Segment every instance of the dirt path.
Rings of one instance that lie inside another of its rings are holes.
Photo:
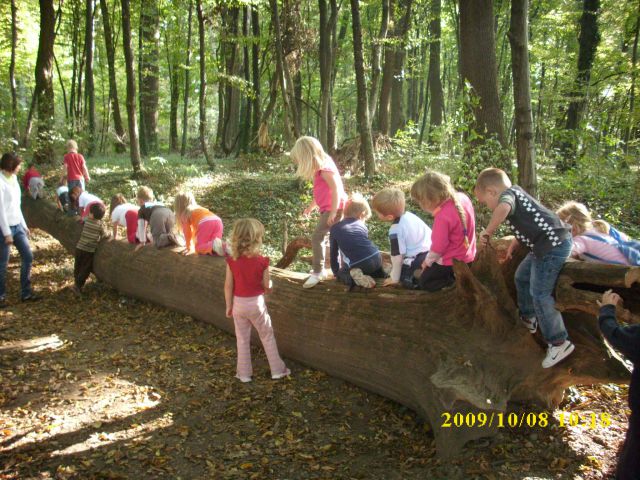
[[[270,379],[262,350],[254,349],[254,382],[243,385],[234,378],[235,340],[215,328],[167,310],[126,298],[99,282],[89,281],[83,300],[76,300],[69,288],[74,263],[55,240],[37,231],[33,240],[36,262],[32,279],[45,300],[27,306],[16,303],[19,269],[18,259],[12,257],[8,279],[10,307],[0,313],[0,479],[121,479],[201,479],[220,478],[289,479],[308,478],[441,479],[607,478],[614,465],[613,456],[626,429],[626,387],[608,386],[572,390],[573,401],[563,405],[568,425],[570,412],[583,415],[609,413],[613,423],[607,427],[560,427],[556,413],[548,428],[505,428],[497,437],[469,445],[459,459],[447,462],[436,459],[431,428],[400,405],[288,360],[294,376],[277,382]],[[518,413],[532,410],[522,405]]]

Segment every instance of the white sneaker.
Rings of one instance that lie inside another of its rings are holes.
[[[352,268],[349,273],[355,284],[361,287],[369,289],[376,287],[376,282],[371,276],[364,274],[360,268]]]
[[[531,334],[535,334],[537,330],[538,326],[537,318],[535,317],[528,318],[521,315],[520,319],[523,325],[528,329]]]
[[[244,377],[236,375],[235,377],[241,381],[243,383],[247,383],[252,381],[252,378],[250,377]]]
[[[325,277],[324,273],[320,272],[321,273],[317,273],[313,272],[307,279],[303,285],[303,288],[308,289],[308,288],[312,288],[325,279]]]
[[[575,347],[573,343],[566,339],[562,344],[557,346],[549,345],[546,356],[542,362],[542,368],[549,368],[553,366],[561,361],[567,357],[574,351]]]
[[[279,379],[289,376],[291,373],[291,372],[287,367],[284,372],[279,374],[272,375],[272,379],[276,380]]]

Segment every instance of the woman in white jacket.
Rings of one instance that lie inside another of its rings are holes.
[[[21,256],[21,269],[20,273],[21,291],[21,298],[23,302],[30,301],[35,301],[41,298],[32,291],[30,275],[33,258],[28,239],[29,231],[21,211],[21,192],[17,177],[22,161],[15,153],[4,153],[0,160],[0,228],[3,238],[0,242],[0,308],[6,307],[6,277],[10,248],[13,243]]]

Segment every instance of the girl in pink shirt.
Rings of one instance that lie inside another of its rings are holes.
[[[629,259],[615,246],[616,242],[609,234],[609,225],[601,220],[593,220],[591,214],[584,204],[571,201],[561,206],[557,211],[559,218],[572,227],[573,245],[571,257],[591,262],[630,265]],[[626,235],[622,234],[623,239],[627,239]]]
[[[267,357],[273,379],[283,378],[291,373],[279,355],[270,317],[265,303],[264,294],[271,292],[271,284],[269,272],[269,258],[259,255],[264,234],[264,226],[256,219],[247,218],[238,220],[234,223],[232,234],[232,255],[226,258],[227,264],[224,289],[226,306],[226,317],[233,317],[238,350],[236,378],[243,382],[251,382],[252,369],[250,346],[252,325],[257,331]]]
[[[418,282],[421,289],[429,291],[436,291],[453,284],[455,280],[453,269],[453,259],[470,264],[475,259],[476,249],[475,224],[475,213],[470,199],[463,193],[455,191],[448,176],[437,172],[429,171],[413,184],[411,191],[411,196],[420,206],[424,210],[432,214],[434,218],[432,229],[430,250],[422,264],[422,271]]]
[[[322,146],[316,138],[308,136],[303,136],[298,139],[289,154],[297,168],[297,175],[306,180],[313,180],[313,200],[303,213],[306,217],[317,207],[320,212],[320,217],[312,237],[313,265],[313,272],[303,285],[304,288],[310,288],[316,285],[325,278],[324,270],[325,260],[326,238],[331,226],[341,220],[343,208],[347,198],[339,172],[332,158],[324,151]]]

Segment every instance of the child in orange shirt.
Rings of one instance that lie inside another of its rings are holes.
[[[222,239],[223,231],[223,224],[221,219],[207,209],[198,205],[195,200],[193,194],[189,192],[181,192],[176,195],[174,202],[175,215],[181,226],[185,240],[185,249],[183,254],[188,255],[191,251],[192,239],[195,239],[195,253],[202,255],[209,255],[216,254],[220,256],[225,255]]]

